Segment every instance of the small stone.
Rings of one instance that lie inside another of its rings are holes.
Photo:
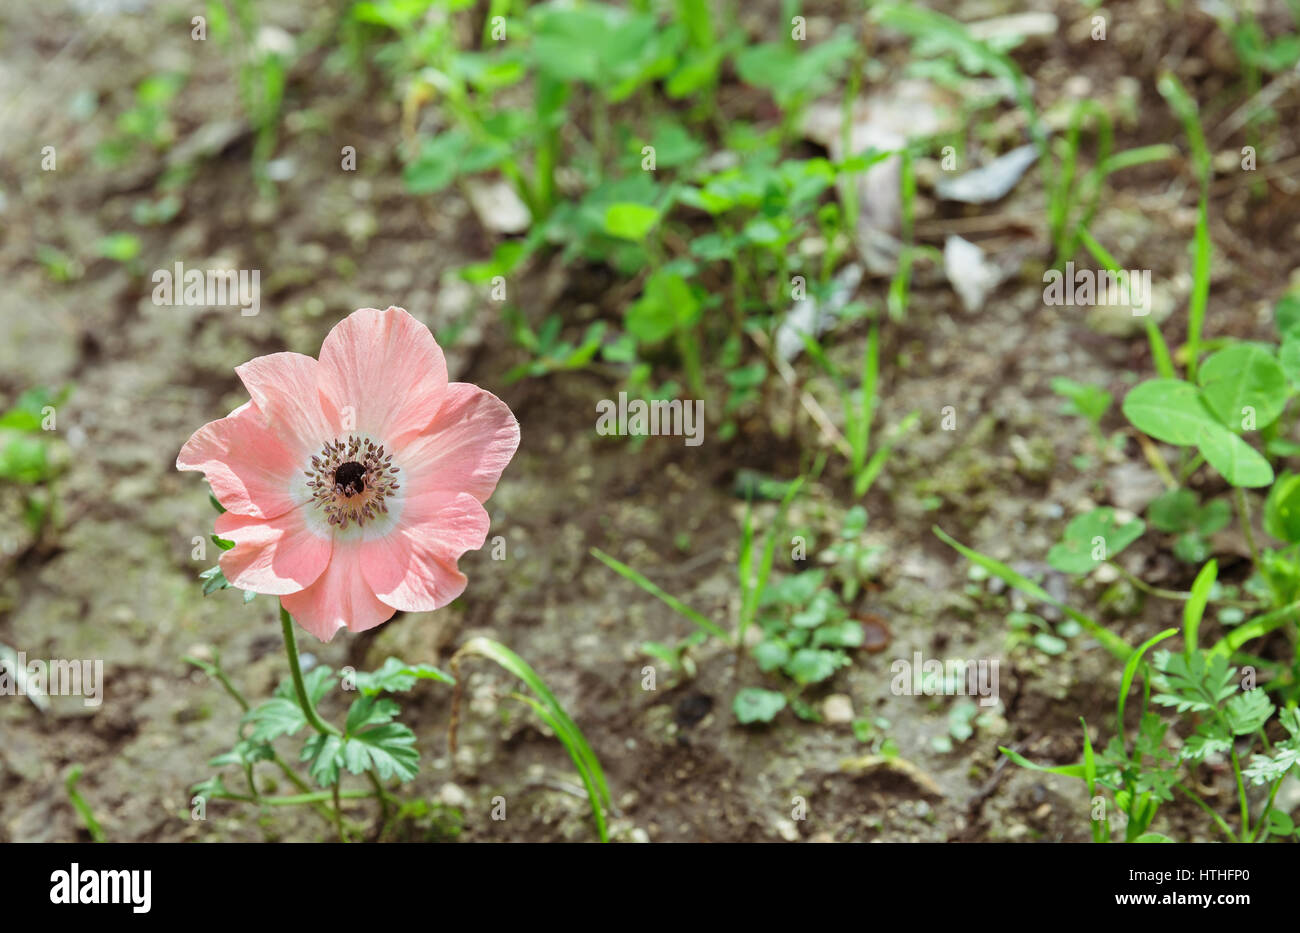
[[[822,715],[826,723],[834,725],[851,723],[854,718],[854,711],[851,698],[845,694],[833,694],[825,698],[822,705]]]
[[[450,807],[463,808],[469,803],[469,798],[465,791],[455,783],[448,782],[441,787],[438,793],[438,801]]]
[[[778,834],[782,839],[788,842],[796,842],[800,840],[800,835],[797,827],[793,821],[786,819],[776,821],[775,827]]]

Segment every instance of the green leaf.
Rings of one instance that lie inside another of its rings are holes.
[[[199,573],[199,577],[203,582],[202,592],[204,596],[231,587],[219,565],[215,565]]]
[[[417,157],[403,169],[403,178],[407,188],[412,194],[427,194],[440,191],[461,175],[485,171],[498,165],[509,156],[509,147],[501,141],[476,141],[460,130],[448,130],[424,142]]]
[[[334,673],[327,665],[317,665],[304,674],[304,686],[313,706],[317,705],[335,684]],[[297,704],[297,693],[292,678],[285,678],[278,686],[275,692],[276,696],[293,701]]]
[[[760,642],[754,647],[753,655],[761,671],[768,673],[782,668],[790,660],[790,651],[788,645],[783,641],[773,638],[769,638]]]
[[[116,232],[97,240],[96,248],[100,255],[118,262],[126,263],[134,259],[140,254],[141,248],[140,240],[132,234],[121,232]]]
[[[1288,471],[1283,473],[1272,486],[1265,504],[1263,514],[1263,526],[1265,531],[1278,540],[1293,543],[1300,542],[1300,474],[1294,474]]]
[[[1275,306],[1275,325],[1280,336],[1285,339],[1294,331],[1300,330],[1300,290],[1294,290],[1282,296]]]
[[[255,707],[243,716],[241,722],[253,725],[247,736],[248,740],[257,743],[265,743],[283,735],[293,735],[306,725],[306,717],[296,701],[276,696]]]
[[[386,698],[379,698],[374,695],[368,695],[357,698],[350,706],[345,725],[345,734],[353,735],[370,726],[379,725],[392,721],[400,711],[400,706],[393,700]]]
[[[1273,469],[1266,459],[1238,435],[1218,424],[1203,424],[1198,431],[1197,446],[1202,455],[1230,484],[1239,487],[1261,487],[1270,485],[1274,479]]]
[[[864,631],[861,623],[851,619],[844,619],[837,622],[831,622],[823,625],[813,632],[813,647],[819,647],[828,646],[832,647],[853,648],[861,646],[864,640]]]
[[[837,669],[848,664],[848,659],[843,652],[811,648],[804,648],[795,652],[785,668],[786,673],[802,686],[825,680],[832,676]]]
[[[1113,403],[1112,395],[1100,387],[1081,383],[1062,377],[1052,379],[1051,388],[1053,392],[1069,400],[1071,409],[1076,413],[1094,423],[1099,422]]]
[[[411,689],[419,679],[429,679],[448,684],[454,684],[456,680],[437,668],[427,664],[408,665],[394,657],[388,657],[380,668],[373,672],[359,672],[355,675],[354,684],[357,690],[367,695],[374,695],[383,692],[404,692]]]
[[[643,204],[631,202],[621,202],[608,205],[604,219],[604,227],[606,234],[635,242],[642,242],[648,233],[653,229],[660,219],[660,211],[653,207]]]
[[[1207,359],[1198,370],[1198,379],[1205,402],[1221,421],[1235,432],[1245,430],[1242,423],[1253,419],[1251,430],[1261,429],[1272,423],[1281,415],[1288,398],[1287,384],[1283,370],[1269,350],[1257,344],[1238,343],[1221,350]]]
[[[1033,637],[1032,642],[1036,648],[1046,654],[1056,656],[1063,654],[1068,648],[1068,643],[1063,639],[1053,634],[1045,632],[1037,632]]]
[[[331,787],[339,782],[344,740],[341,735],[315,733],[306,740],[300,755],[300,760],[308,763],[308,772],[320,787]]]
[[[1281,369],[1293,389],[1300,389],[1300,328],[1287,333],[1279,349],[1278,360]]]
[[[1265,690],[1257,687],[1240,693],[1229,699],[1224,709],[1228,723],[1235,735],[1244,735],[1253,733],[1263,727],[1275,710],[1274,704],[1269,700]]]
[[[733,701],[733,711],[741,724],[749,724],[757,722],[770,722],[787,704],[787,698],[779,692],[752,687],[739,690]]]
[[[681,275],[661,270],[647,280],[643,294],[626,310],[625,323],[626,330],[643,344],[653,344],[666,339],[678,331],[694,325],[700,310],[700,304],[691,287]]]
[[[1111,654],[1122,660],[1128,658],[1132,650],[1125,640],[1076,610],[1057,601],[1037,584],[1002,563],[958,542],[937,526],[932,526],[933,533],[943,541],[970,560],[1037,601],[1055,606],[1093,635]]]
[[[1068,525],[1061,541],[1049,550],[1048,561],[1054,568],[1065,573],[1078,574],[1089,573],[1101,562],[1110,559],[1139,538],[1145,530],[1145,523],[1138,518],[1121,524],[1117,521],[1114,508],[1099,507],[1072,520]]]
[[[342,762],[349,772],[358,775],[372,769],[382,781],[395,777],[402,782],[413,780],[418,774],[419,752],[414,748],[416,737],[412,730],[402,723],[389,722],[348,737],[342,747]]]
[[[1160,531],[1168,533],[1179,533],[1193,528],[1198,511],[1199,505],[1196,493],[1184,486],[1164,493],[1151,502],[1147,511],[1147,517],[1153,527]]]
[[[1198,444],[1205,426],[1218,427],[1213,415],[1204,403],[1197,388],[1186,381],[1174,379],[1152,379],[1139,384],[1128,393],[1122,404],[1123,414],[1140,430],[1154,438],[1178,446]]]
[[[1172,843],[1175,841],[1168,836],[1157,832],[1145,832],[1138,836],[1132,841],[1135,843]]]

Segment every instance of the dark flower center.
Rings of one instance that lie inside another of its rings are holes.
[[[313,501],[323,510],[330,524],[345,528],[355,523],[360,526],[389,511],[387,497],[401,488],[398,482],[400,469],[393,465],[393,455],[386,453],[384,447],[364,437],[352,436],[325,443],[319,454],[311,458],[310,468],[304,470]]]
[[[365,490],[365,481],[366,467],[355,461],[349,461],[340,465],[335,472],[334,477],[335,485],[341,487],[347,496],[358,495]]]

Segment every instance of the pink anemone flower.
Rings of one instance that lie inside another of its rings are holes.
[[[228,415],[197,430],[180,451],[177,469],[202,471],[225,512],[217,518],[215,532],[235,545],[220,555],[221,570],[235,587],[280,597],[284,608],[308,631],[325,642],[344,626],[356,633],[383,624],[397,611],[432,611],[461,595],[468,582],[456,564],[463,553],[482,547],[490,524],[484,505],[519,445],[519,425],[507,405],[489,392],[467,383],[449,383],[444,355],[428,328],[400,308],[356,310],[330,330],[317,358],[285,351],[255,358],[235,369],[252,399]]]

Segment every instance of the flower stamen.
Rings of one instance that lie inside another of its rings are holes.
[[[307,486],[313,491],[312,499],[325,513],[329,524],[343,528],[353,523],[362,526],[377,516],[389,512],[385,498],[400,487],[397,482],[399,469],[392,465],[392,454],[386,454],[383,446],[363,437],[351,436],[345,440],[336,440],[326,443],[319,454],[311,458],[311,468],[303,471],[308,478]]]

